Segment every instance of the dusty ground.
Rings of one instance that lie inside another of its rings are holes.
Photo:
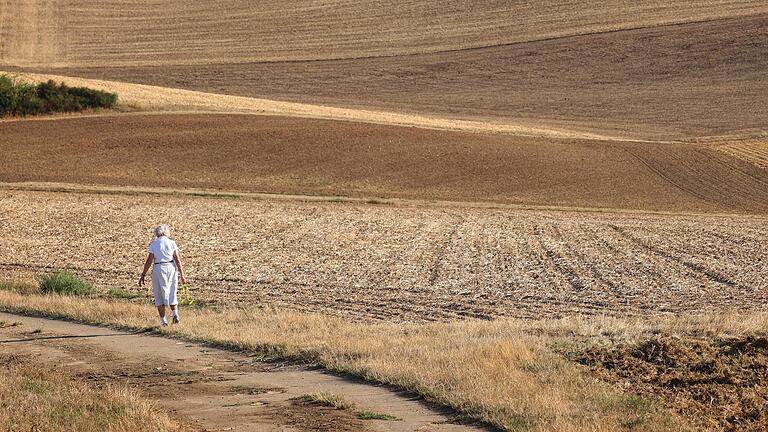
[[[765,431],[768,427],[768,373],[768,340],[764,337],[743,336],[724,339],[695,339],[664,336],[633,343],[626,343],[613,346],[594,346],[577,356],[577,361],[590,367],[602,378],[644,395],[661,398],[665,405],[674,409],[684,415],[703,430],[732,431]]]
[[[95,386],[112,385],[125,385],[136,389],[172,413],[172,417],[195,431],[423,431],[469,431],[482,429],[450,423],[448,417],[425,406],[419,401],[383,388],[354,382],[328,374],[297,367],[261,363],[250,357],[163,338],[57,321],[4,314],[0,314],[2,320],[10,323],[19,322],[17,326],[0,328],[0,360],[14,356],[15,361],[41,362]],[[396,416],[400,421],[361,421],[349,412],[318,405],[291,401],[292,397],[324,391],[342,395],[349,401],[367,409]]]
[[[0,170],[0,181],[36,181],[164,187],[189,187],[283,193],[505,202],[521,204],[654,210],[760,213],[768,212],[768,169],[728,154],[712,143],[646,143],[566,140],[493,134],[467,133],[337,121],[246,115],[139,115],[0,122],[0,150],[5,158]]]
[[[133,289],[154,223],[171,222],[186,259],[195,299],[222,299],[330,313],[363,319],[447,320],[463,316],[551,317],[572,314],[646,314],[733,309],[760,310],[766,306],[768,283],[765,263],[768,256],[765,219],[749,217],[681,216],[578,212],[409,207],[359,204],[256,201],[220,198],[94,195],[90,194],[0,191],[0,223],[6,228],[0,240],[0,268],[3,276],[35,275],[67,266],[103,288],[118,287]]]
[[[69,13],[59,15],[36,0],[21,8],[9,6],[0,22],[0,65],[30,67],[34,70],[221,93],[342,106],[414,112],[480,120],[523,121],[543,126],[598,132],[638,138],[673,139],[765,128],[768,112],[761,98],[768,90],[763,71],[768,67],[767,6],[758,1],[607,2],[508,4],[504,2],[399,2],[395,8],[373,1],[318,6],[310,2],[295,2],[293,7],[264,5],[254,8],[242,2],[210,10],[204,6],[156,4],[144,1],[92,3],[57,0]]]

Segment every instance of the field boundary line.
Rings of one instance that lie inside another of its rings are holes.
[[[768,215],[743,213],[666,211],[655,210],[585,207],[552,206],[508,203],[488,201],[462,201],[372,197],[360,197],[336,195],[311,195],[240,191],[234,190],[215,190],[191,188],[180,189],[131,186],[90,185],[71,183],[42,182],[0,182],[0,191],[39,192],[120,195],[175,196],[214,199],[239,199],[259,201],[284,201],[366,205],[382,205],[406,207],[449,208],[467,208],[491,210],[548,211],[582,213],[671,216],[688,217],[692,216],[768,220]]]

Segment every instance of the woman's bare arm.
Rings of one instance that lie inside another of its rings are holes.
[[[145,277],[150,267],[154,261],[154,255],[151,253],[149,253],[147,258],[144,264],[144,267],[140,278],[138,284],[139,286],[143,286],[145,281]]]
[[[177,268],[179,272],[179,277],[183,285],[186,281],[185,275],[180,257],[178,250],[173,253],[173,258],[176,264]]]

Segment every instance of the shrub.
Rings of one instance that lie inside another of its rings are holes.
[[[92,285],[73,274],[64,271],[60,271],[44,276],[40,282],[40,290],[45,293],[52,293],[64,295],[69,295],[82,296],[91,294],[95,291]]]
[[[117,103],[117,94],[81,87],[69,87],[63,83],[59,84],[52,80],[35,85],[18,80],[6,75],[0,75],[0,116],[20,116],[46,114],[57,112],[77,112],[93,108],[113,108]]]

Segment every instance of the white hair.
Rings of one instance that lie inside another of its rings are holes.
[[[169,225],[165,224],[159,224],[161,225],[157,225],[154,229],[154,233],[156,237],[165,236],[169,236],[171,231],[171,227]]]

